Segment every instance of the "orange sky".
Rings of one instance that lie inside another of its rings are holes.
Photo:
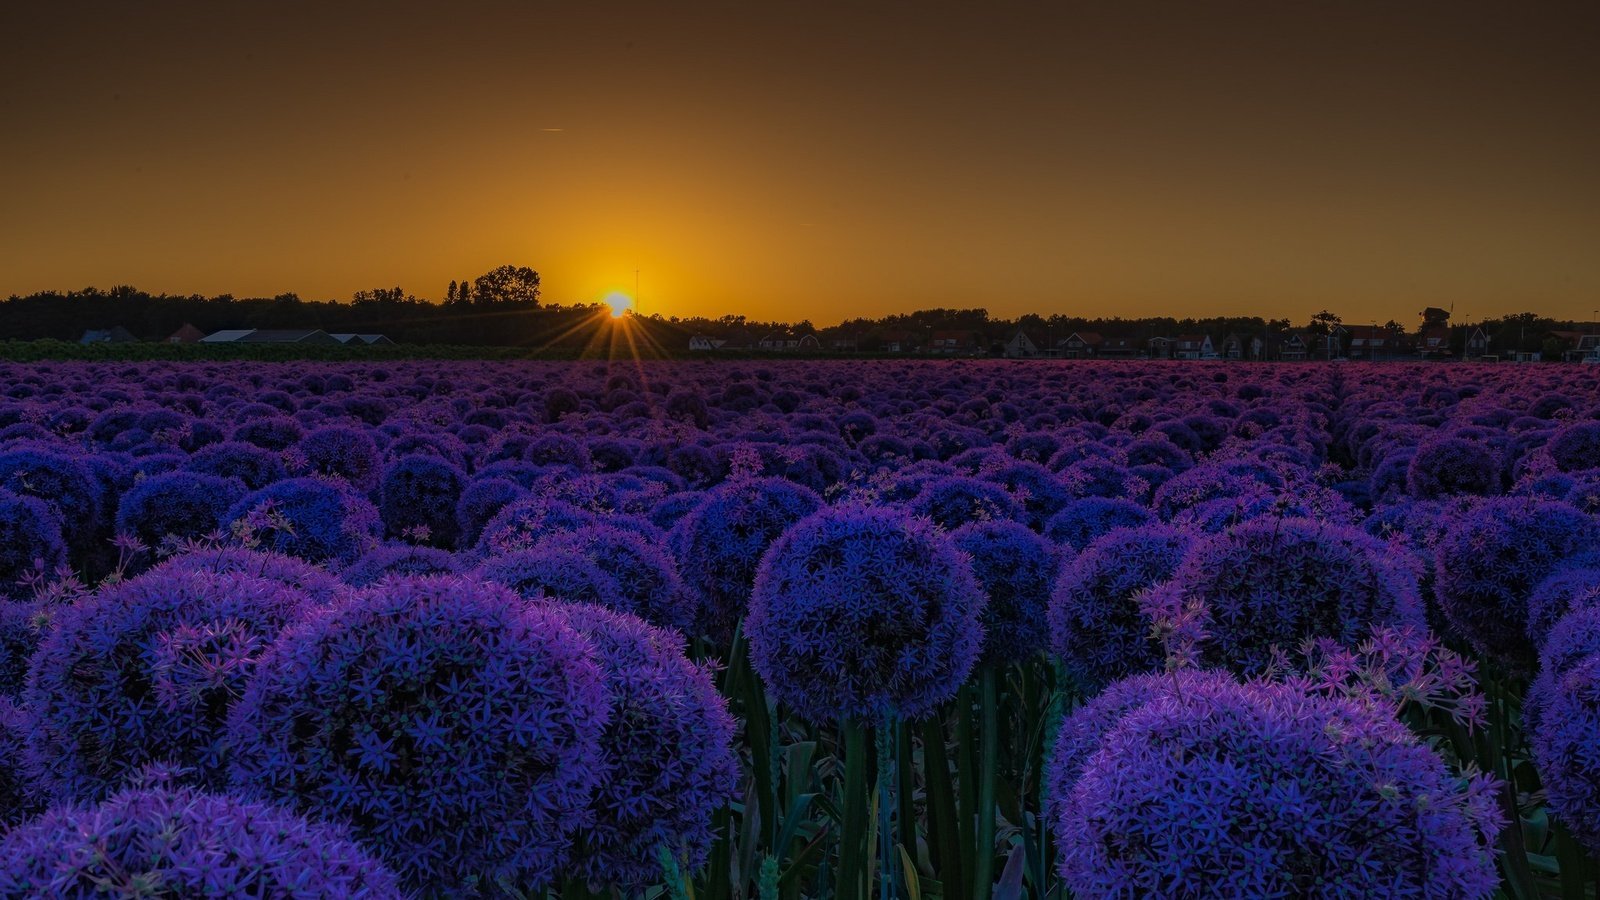
[[[985,306],[997,314],[1305,316],[1326,305],[1351,321],[1413,320],[1424,305],[1450,305],[1469,318],[1526,310],[1587,320],[1600,299],[1600,4],[1225,2],[1097,2],[1065,5],[934,3],[696,5],[589,3],[312,3],[4,4],[0,32],[12,36],[0,61],[0,294],[130,283],[154,291],[346,298],[357,289],[394,285],[439,300],[447,282],[509,262],[539,269],[551,302],[596,301],[643,271],[644,312],[812,319],[818,323],[932,306]]]

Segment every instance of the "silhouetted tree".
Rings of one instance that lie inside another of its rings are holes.
[[[540,294],[540,275],[532,268],[503,265],[475,279],[473,283],[472,300],[476,306],[508,306],[526,308],[537,308]]]

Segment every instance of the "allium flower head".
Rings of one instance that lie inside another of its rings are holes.
[[[379,511],[387,533],[393,538],[416,530],[419,526],[427,529],[428,544],[451,549],[457,545],[459,530],[456,512],[466,480],[461,470],[449,461],[432,455],[418,454],[404,457],[389,464],[381,473]]]
[[[104,590],[57,613],[53,628],[34,655],[24,699],[31,712],[29,763],[40,784],[54,797],[73,800],[103,797],[139,767],[155,761],[193,768],[201,781],[221,786],[226,716],[264,651],[284,625],[298,616],[309,602],[306,596],[279,583],[249,576],[168,569],[149,573]]]
[[[504,878],[525,889],[540,889],[562,871],[574,830],[586,820],[589,797],[604,775],[600,739],[609,718],[609,698],[590,644],[565,625],[559,614],[534,607],[504,588],[451,575],[391,580],[287,629],[263,660],[231,717],[231,779],[236,787],[322,819],[348,824],[357,838],[389,862],[413,891],[457,897]]]
[[[1127,675],[1160,669],[1164,651],[1153,638],[1152,623],[1140,609],[1139,595],[1169,580],[1194,540],[1185,532],[1164,525],[1152,524],[1139,527],[1114,530],[1091,543],[1084,552],[1063,562],[1048,605],[1048,618],[1052,650],[1070,679],[1089,690],[1096,689]]]
[[[225,517],[230,507],[246,493],[245,484],[235,479],[190,472],[167,472],[142,479],[123,495],[117,507],[115,522],[117,533],[133,536],[149,547],[156,547],[170,537],[181,539],[200,538],[226,525]]]
[[[381,521],[373,505],[340,482],[316,477],[304,477],[277,482],[243,497],[225,515],[236,538],[247,546],[295,556],[314,563],[328,562],[349,563],[375,544],[381,530]]]
[[[1089,497],[1069,502],[1045,524],[1044,535],[1075,552],[1081,551],[1098,538],[1118,528],[1131,528],[1148,524],[1155,519],[1148,509],[1127,499],[1099,497]]]
[[[546,544],[531,550],[514,551],[484,560],[471,573],[473,577],[507,587],[528,601],[554,600],[575,603],[592,603],[614,609],[624,606],[619,585],[601,566],[576,549],[562,548]]]
[[[369,587],[386,578],[454,574],[460,570],[461,564],[455,555],[437,548],[402,544],[385,544],[370,550],[340,573],[345,583],[355,588]]]
[[[200,571],[224,575],[244,575],[276,582],[305,595],[316,604],[327,605],[345,593],[345,587],[340,581],[323,569],[294,557],[236,547],[195,550],[171,557],[153,568],[148,574]]]
[[[1192,679],[1128,708],[1112,725],[1092,724],[1103,732],[1093,753],[1058,753],[1057,766],[1082,764],[1076,777],[1054,776],[1061,874],[1075,897],[1488,897],[1498,884],[1493,842],[1502,825],[1492,780],[1475,777],[1464,788],[1439,757],[1382,708],[1345,699],[1310,696],[1291,686],[1262,684],[1230,685]]]
[[[122,792],[95,806],[61,806],[10,832],[0,844],[0,897],[118,898],[267,897],[300,900],[339,897],[399,900],[402,896],[396,877],[334,826],[310,823],[278,808],[182,789],[157,788]]]
[[[981,619],[985,635],[982,664],[997,665],[1029,660],[1046,647],[1049,635],[1045,617],[1058,561],[1053,547],[1044,539],[1016,521],[970,523],[950,533],[951,541],[972,560],[973,571],[986,598]]]
[[[720,645],[726,645],[745,612],[760,560],[772,542],[789,527],[820,509],[823,501],[811,490],[782,478],[747,478],[730,481],[706,493],[700,503],[680,520],[669,537],[685,586],[699,595],[702,614],[698,629]]]
[[[1407,489],[1411,495],[1420,499],[1434,499],[1451,494],[1494,495],[1502,492],[1502,462],[1494,448],[1482,442],[1454,436],[1444,436],[1422,444],[1410,460],[1406,477]]]
[[[983,599],[967,558],[928,522],[891,509],[853,506],[827,507],[786,531],[764,555],[755,583],[746,624],[753,664],[773,695],[812,722],[823,723],[846,717],[872,718],[890,711],[908,718],[921,717],[955,694],[975,663],[982,647],[981,614]]]
[[[1307,638],[1328,637],[1349,648],[1366,637],[1374,625],[1426,627],[1416,576],[1393,554],[1397,551],[1363,532],[1306,519],[1254,519],[1194,545],[1174,573],[1168,589],[1205,604],[1208,641],[1204,649],[1207,660],[1245,674],[1260,674],[1271,665],[1274,651],[1290,651]]]
[[[733,750],[735,723],[708,672],[686,659],[684,638],[676,632],[651,626],[640,619],[592,605],[564,605],[555,608],[572,628],[592,641],[611,697],[611,716],[601,740],[609,774],[590,801],[591,823],[579,831],[572,855],[574,873],[592,885],[615,884],[630,890],[640,890],[662,878],[657,853],[664,849],[692,871],[704,865],[715,836],[711,826],[715,812],[739,798],[739,765]]]
[[[37,812],[40,806],[34,785],[25,772],[24,761],[26,736],[28,728],[27,713],[7,697],[0,696],[0,834]]]
[[[25,580],[43,573],[53,572],[67,562],[67,549],[57,514],[36,497],[18,495],[0,488],[0,601],[24,599],[29,593]]]
[[[1551,809],[1591,853],[1600,853],[1600,707],[1600,608],[1587,608],[1568,614],[1553,630],[1542,655],[1542,672],[1532,688],[1525,710],[1535,761],[1548,794]]]

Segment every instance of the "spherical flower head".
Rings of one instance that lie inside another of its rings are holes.
[[[460,532],[456,511],[466,480],[461,470],[450,462],[435,456],[417,454],[398,459],[385,468],[381,477],[379,509],[387,534],[391,537],[405,537],[418,542],[446,548],[456,547]]]
[[[437,548],[402,544],[386,544],[370,550],[340,573],[344,582],[354,588],[365,588],[391,577],[456,574],[461,568],[461,563],[453,554]]]
[[[24,700],[30,711],[29,766],[42,789],[58,799],[77,800],[104,797],[136,769],[154,761],[192,768],[200,782],[222,786],[227,713],[258,661],[280,629],[308,607],[307,597],[278,583],[249,576],[187,571],[151,572],[104,590],[60,611],[32,661]]]
[[[197,571],[225,575],[244,575],[276,582],[305,595],[318,606],[332,603],[347,591],[343,583],[323,569],[294,557],[236,547],[201,549],[174,556],[154,567],[149,574]]]
[[[516,551],[486,559],[471,572],[473,577],[509,588],[527,601],[553,600],[574,603],[590,603],[616,609],[625,605],[618,582],[601,566],[576,549],[563,549],[548,545],[541,545],[535,549]]]
[[[231,507],[225,517],[235,537],[248,546],[298,557],[314,563],[330,562],[347,564],[375,545],[382,526],[377,510],[368,500],[354,493],[342,482],[316,477],[302,477],[278,482],[246,495]]]
[[[51,612],[49,605],[43,602],[21,602],[0,600],[0,697],[16,698],[23,689],[31,659],[44,633],[48,631]]]
[[[1155,518],[1145,507],[1124,498],[1089,497],[1070,502],[1046,522],[1043,532],[1046,536],[1074,552],[1081,551],[1102,536],[1118,528],[1133,528],[1151,523]]]
[[[236,479],[185,471],[159,474],[139,480],[121,499],[117,507],[115,523],[118,534],[131,536],[147,547],[156,548],[174,539],[185,540],[199,539],[227,525],[224,519],[230,507],[246,493],[245,485]]]
[[[391,580],[286,629],[261,663],[230,719],[232,785],[320,819],[343,823],[401,874],[409,890],[458,897],[505,878],[525,890],[539,890],[562,872],[574,830],[586,820],[590,795],[604,775],[600,738],[609,720],[609,698],[591,646],[552,612],[529,605],[504,588],[452,575]]]
[[[279,454],[265,448],[244,442],[228,441],[206,446],[195,452],[183,465],[184,470],[198,473],[239,479],[251,490],[256,490],[286,477],[286,471]]]
[[[1047,613],[1052,651],[1069,679],[1090,692],[1127,675],[1155,670],[1162,665],[1163,649],[1152,636],[1152,624],[1140,609],[1139,596],[1170,579],[1195,539],[1189,533],[1158,523],[1112,531],[1090,544],[1083,553],[1064,561],[1051,594]]]
[[[773,695],[814,724],[849,718],[870,719],[889,712],[913,719],[927,714],[954,695],[976,662],[982,647],[981,611],[984,601],[968,560],[933,524],[888,508],[826,507],[789,529],[769,548],[758,571],[746,624],[753,665]]]
[[[694,632],[698,618],[698,606],[694,597],[685,586],[670,555],[637,532],[603,522],[580,530],[553,535],[539,542],[534,548],[578,553],[604,571],[615,585],[616,591],[603,599],[614,603],[617,611],[635,615],[654,625],[675,629],[686,634]]]
[[[1002,520],[1018,521],[1026,517],[1021,506],[1002,486],[977,478],[965,476],[947,476],[929,481],[907,506],[914,515],[930,518],[938,525],[949,531],[969,523]]]
[[[504,507],[484,526],[477,543],[477,550],[484,554],[502,554],[531,548],[542,540],[553,535],[595,527],[604,521],[603,517],[578,508],[566,502],[537,495],[529,495]]]
[[[1579,609],[1600,606],[1600,558],[1587,554],[1580,564],[1569,563],[1558,568],[1538,585],[1530,596],[1528,606],[1528,635],[1534,646],[1541,648],[1558,621],[1569,613]]]
[[[94,526],[101,522],[101,489],[91,469],[82,459],[54,449],[22,446],[0,453],[0,489],[17,495],[38,498],[57,515],[59,522],[73,524],[69,543],[80,550],[94,535]]]
[[[0,602],[25,599],[29,594],[27,579],[50,575],[67,562],[67,548],[57,514],[39,499],[0,489]]]
[[[1525,724],[1541,779],[1547,791],[1551,809],[1591,853],[1600,853],[1600,761],[1594,750],[1600,746],[1600,608],[1586,608],[1567,615],[1554,628],[1541,656],[1542,670],[1525,703]]]
[[[236,897],[312,898],[341,897],[398,900],[403,896],[396,877],[336,827],[307,821],[275,807],[179,788],[156,788],[123,791],[95,806],[60,806],[9,833],[0,844],[0,897],[102,897],[145,898]]]
[[[1204,604],[1208,640],[1204,649],[1208,662],[1251,676],[1270,668],[1275,652],[1293,650],[1308,638],[1329,637],[1345,647],[1355,647],[1376,625],[1425,627],[1425,617],[1415,576],[1393,548],[1360,531],[1307,519],[1254,519],[1194,545],[1174,573],[1170,585],[1184,600]]]
[[[1434,499],[1453,494],[1487,496],[1501,493],[1503,463],[1494,448],[1482,442],[1459,437],[1446,436],[1423,443],[1411,458],[1406,475],[1407,491],[1414,497],[1421,499]]]
[[[295,445],[293,456],[304,473],[324,476],[345,481],[358,492],[366,493],[376,489],[382,458],[372,438],[364,429],[336,426],[330,426],[310,432]]]
[[[1546,446],[1549,457],[1561,472],[1570,472],[1600,467],[1600,421],[1582,421],[1564,426],[1552,436]]]
[[[587,604],[554,606],[572,628],[592,642],[611,696],[610,719],[601,740],[609,773],[590,801],[591,823],[579,831],[572,854],[574,874],[592,886],[614,884],[627,890],[641,890],[662,878],[658,852],[664,848],[691,872],[704,865],[715,836],[711,826],[716,812],[739,798],[739,766],[732,746],[736,726],[708,671],[686,659],[684,638],[676,632],[651,626],[636,617]]]
[[[1287,685],[1211,685],[1204,690],[1167,690],[1125,712],[1103,735],[1075,778],[1055,780],[1067,793],[1055,799],[1060,874],[1075,897],[1488,897],[1498,885],[1493,842],[1502,825],[1491,780],[1474,779],[1464,788],[1435,753],[1395,720],[1387,707],[1305,694]]]
[[[1023,509],[1023,521],[1034,530],[1042,530],[1047,522],[1073,499],[1055,475],[1042,465],[1035,462],[1014,462],[980,474],[982,478],[1002,485]]]
[[[1153,504],[1158,515],[1164,520],[1171,520],[1184,510],[1218,498],[1232,498],[1259,494],[1263,488],[1277,493],[1285,490],[1285,480],[1275,468],[1263,462],[1247,460],[1224,461],[1209,461],[1179,474],[1162,484],[1155,494]]]
[[[463,488],[456,506],[455,515],[458,528],[457,536],[458,546],[470,547],[476,544],[485,526],[500,510],[527,495],[527,490],[509,478],[487,477],[473,480]]]
[[[1058,561],[1056,551],[1047,541],[1018,522],[1003,521],[967,524],[951,533],[950,538],[971,560],[973,571],[986,598],[981,619],[986,639],[981,664],[998,666],[1029,660],[1044,649],[1049,639],[1046,615]]]
[[[820,509],[823,504],[815,492],[787,480],[775,478],[742,478],[722,485],[706,493],[703,500],[679,521],[669,538],[684,584],[697,593],[702,613],[698,629],[720,646],[726,646],[745,612],[762,555],[786,529]]]
[[[1535,588],[1565,559],[1600,547],[1600,530],[1593,518],[1564,503],[1516,497],[1482,500],[1446,519],[1444,532],[1437,545],[1435,560],[1435,596],[1449,626],[1476,651],[1509,669],[1526,672],[1534,668],[1535,650],[1528,634],[1528,603]]]
[[[0,696],[0,834],[39,811],[40,803],[35,788],[25,771],[25,745],[28,728],[27,713],[7,697]]]

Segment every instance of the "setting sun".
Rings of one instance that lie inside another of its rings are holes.
[[[608,295],[605,299],[605,303],[609,306],[611,318],[619,319],[634,309],[635,303],[634,298],[622,293],[618,292]]]

